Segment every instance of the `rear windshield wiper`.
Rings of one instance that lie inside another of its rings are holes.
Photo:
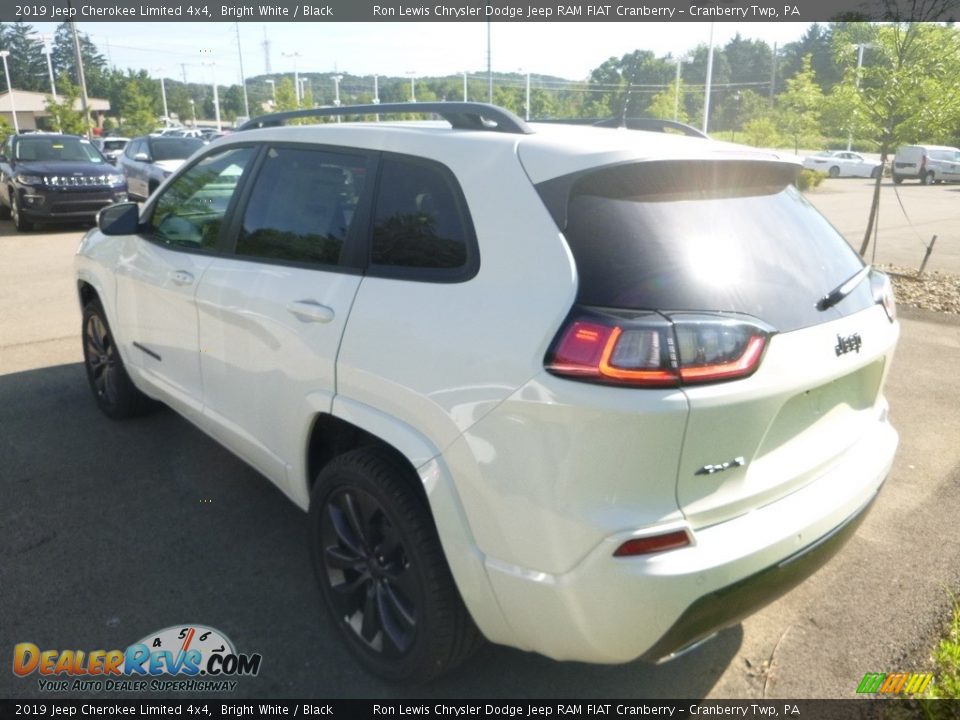
[[[818,300],[816,306],[819,311],[824,311],[836,305],[851,293],[871,272],[871,266],[866,265],[854,275],[845,281],[836,288]]]

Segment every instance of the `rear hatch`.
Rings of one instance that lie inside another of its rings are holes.
[[[888,279],[865,268],[858,255],[793,186],[797,165],[772,160],[692,159],[627,163],[584,171],[541,183],[537,188],[571,246],[579,276],[577,304],[548,357],[547,367],[556,373],[607,384],[633,384],[623,392],[643,393],[643,385],[677,384],[688,398],[689,414],[676,481],[677,503],[695,528],[721,522],[790,494],[823,474],[873,431],[886,413],[881,387],[897,335]],[[598,336],[608,347],[592,376],[584,364],[590,342]],[[888,305],[878,304],[886,292]]]

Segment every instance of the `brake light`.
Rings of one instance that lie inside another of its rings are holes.
[[[593,382],[644,387],[675,387],[682,384],[715,382],[745,377],[753,373],[759,365],[770,330],[757,324],[729,317],[682,314],[667,316],[656,313],[618,313],[578,309],[563,327],[545,361],[546,369],[556,375]]]

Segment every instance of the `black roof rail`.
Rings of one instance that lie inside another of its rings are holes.
[[[515,134],[532,134],[533,130],[520,118],[508,110],[487,103],[464,102],[414,102],[402,103],[373,104],[315,108],[274,113],[251,119],[239,127],[238,131],[283,125],[286,120],[313,117],[413,113],[438,115],[450,123],[453,128],[491,131]]]

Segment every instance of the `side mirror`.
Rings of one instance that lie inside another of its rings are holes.
[[[106,235],[128,235],[136,233],[139,227],[139,207],[137,203],[131,202],[125,202],[108,206],[99,212],[97,218],[97,224],[101,232]]]
[[[153,161],[148,154],[143,152],[139,152],[134,156],[134,160],[136,161],[149,163]]]

